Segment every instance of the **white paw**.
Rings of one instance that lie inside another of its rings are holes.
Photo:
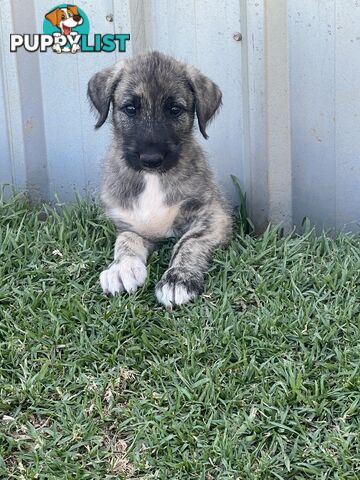
[[[104,293],[110,293],[113,295],[123,290],[124,288],[120,275],[119,268],[119,264],[113,264],[107,269],[101,272],[100,277],[100,283]]]
[[[157,285],[155,290],[156,296],[158,301],[168,308],[170,308],[175,305],[180,305],[188,302],[198,296],[202,289],[202,280],[201,276],[197,276],[187,270],[177,267],[173,267],[166,271],[160,281]]]
[[[174,285],[169,283],[165,283],[164,285],[156,287],[156,294],[157,300],[165,306],[165,307],[170,308],[175,305],[180,305],[186,303],[196,297],[197,293],[194,291],[188,291],[186,287],[180,284]]]
[[[73,44],[75,45],[72,45],[71,49],[71,53],[73,53],[73,54],[79,51],[80,50],[80,46],[77,44]]]
[[[123,258],[119,261],[113,264],[107,269],[100,274],[100,282],[104,293],[110,293],[113,295],[125,289],[128,293],[133,292],[140,286],[144,284],[147,274],[146,266],[145,265],[140,258],[132,256],[128,256]]]

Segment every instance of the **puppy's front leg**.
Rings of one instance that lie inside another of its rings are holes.
[[[168,307],[185,303],[193,299],[202,291],[203,285],[204,275],[207,270],[209,261],[214,248],[225,241],[230,231],[230,219],[224,216],[219,223],[213,223],[209,226],[200,224],[192,228],[185,234],[181,238],[174,248],[169,268],[165,273],[156,287],[156,296],[159,302]]]
[[[125,289],[128,293],[133,292],[140,286],[144,284],[147,275],[146,264],[147,257],[152,244],[148,241],[135,233],[126,231],[119,234],[115,243],[114,256],[114,260],[110,266],[100,274],[100,281],[102,288],[105,293],[110,293],[113,295]]]

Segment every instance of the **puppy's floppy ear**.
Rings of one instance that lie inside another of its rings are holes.
[[[70,12],[74,15],[79,15],[78,8],[77,6],[71,5],[67,5],[67,9],[71,11]]]
[[[107,119],[111,103],[113,99],[113,95],[118,84],[121,79],[121,75],[123,67],[123,62],[118,62],[118,63],[95,74],[90,80],[88,84],[88,96],[93,105],[99,113],[99,117],[95,127],[97,129],[102,126]]]
[[[199,128],[203,136],[207,139],[206,128],[212,118],[221,105],[222,98],[222,94],[218,86],[194,67],[191,66],[187,68],[189,82],[195,98],[195,109],[198,120]]]
[[[45,18],[51,22],[53,26],[57,25],[58,21],[58,13],[60,9],[58,8],[56,8],[45,15]]]

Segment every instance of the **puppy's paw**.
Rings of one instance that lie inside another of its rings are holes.
[[[172,306],[184,304],[198,296],[202,289],[202,278],[197,277],[192,273],[179,268],[172,268],[167,270],[160,281],[157,285],[155,290],[156,296],[158,301],[168,308],[171,308]]]
[[[125,289],[129,293],[133,292],[140,286],[144,284],[147,273],[146,267],[140,258],[133,256],[127,256],[114,263],[100,274],[100,282],[104,293],[109,293],[113,295]]]
[[[80,52],[80,45],[76,44],[73,44],[71,48],[71,53],[74,54],[78,52],[79,50]]]
[[[61,48],[59,44],[55,44],[52,48],[54,52],[58,53],[56,54],[61,54],[62,52]]]
[[[121,278],[119,264],[113,264],[107,269],[101,272],[100,277],[100,283],[104,293],[109,293],[113,295],[125,289],[124,288]]]

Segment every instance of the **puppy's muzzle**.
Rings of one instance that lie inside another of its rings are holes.
[[[145,168],[151,169],[155,169],[160,167],[163,163],[164,159],[164,155],[160,153],[142,153],[141,155],[140,153],[140,158],[141,166]]]

